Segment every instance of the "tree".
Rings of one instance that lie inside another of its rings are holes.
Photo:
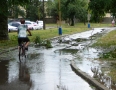
[[[61,0],[60,7],[61,5],[61,15],[63,20],[65,20],[69,19],[70,25],[73,26],[74,26],[74,19],[77,18],[84,22],[84,24],[87,18],[87,0]],[[49,0],[48,9],[49,15],[51,15],[55,17],[59,16],[58,15],[59,9],[58,11],[59,7],[59,3],[58,0],[53,0],[55,1]]]
[[[27,4],[27,2],[28,4],[30,0],[3,0],[1,1],[0,10],[0,22],[1,20],[0,25],[0,40],[8,40],[9,39],[8,36],[8,25],[7,27],[8,20],[7,22],[8,16],[8,6],[15,5],[19,5],[23,6]]]
[[[44,4],[40,1],[38,0],[30,0],[30,3],[26,5],[26,18],[31,19],[29,20],[34,20],[34,21],[38,19],[41,19],[43,15],[42,16],[43,9],[42,5]]]
[[[67,19],[68,17],[69,21],[71,21],[70,25],[73,26],[74,26],[74,19],[77,18],[81,21],[85,23],[85,22],[87,18],[87,0],[64,0],[60,3],[63,3],[61,4],[62,8],[61,6],[62,14],[63,18],[66,19]]]
[[[92,0],[89,2],[89,6],[88,9],[90,10],[92,15],[91,16],[93,21],[96,22],[100,22],[103,17],[105,14],[105,0]]]
[[[80,21],[81,22],[85,23],[83,24],[86,25],[87,19],[87,15],[88,13],[86,8],[83,7],[79,9],[76,13],[76,19],[77,17]]]
[[[69,25],[74,26],[74,18],[76,14],[76,10],[78,9],[78,0],[71,0],[73,1],[69,0],[65,0],[63,1],[62,2],[62,8],[61,9],[63,13],[62,14],[63,18],[65,19],[69,18],[70,21],[71,19],[71,24]]]
[[[8,17],[11,17],[15,19],[19,17],[17,16],[20,16],[24,18],[25,18],[25,10],[21,8],[23,7],[16,5],[12,5],[8,7]]]
[[[109,12],[114,16],[112,17],[116,17],[116,7],[115,9],[116,5],[116,0],[90,0],[88,9],[91,11],[92,16],[92,20],[95,22],[100,22],[105,15],[105,13],[109,13]]]
[[[106,8],[105,8],[108,13],[109,11],[112,15],[114,20],[116,16],[116,0],[108,0],[106,3]]]
[[[87,20],[88,10],[87,12],[88,4],[87,0],[80,1],[80,2],[79,6],[80,5],[76,13],[76,18],[80,20],[80,21],[84,23],[84,26],[86,24]]]
[[[59,19],[59,16],[58,12],[59,14],[58,5],[58,0],[54,0],[54,1],[52,0],[48,0],[48,1],[46,5],[47,9],[46,9],[48,17],[49,16],[51,16],[57,20]]]

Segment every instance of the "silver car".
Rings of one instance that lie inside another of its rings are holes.
[[[13,26],[12,26],[8,24],[8,32],[15,31],[19,30],[18,29],[17,27]]]

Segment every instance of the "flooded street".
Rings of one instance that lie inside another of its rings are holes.
[[[99,58],[99,53],[103,51],[90,47],[89,47],[91,44],[95,42],[95,40],[89,37],[95,34],[106,33],[109,31],[114,30],[114,28],[94,28],[94,30],[87,31],[82,33],[75,34],[59,38],[51,40],[53,48],[46,49],[45,47],[41,46],[41,47],[33,45],[29,46],[29,49],[27,53],[27,57],[25,61],[23,58],[22,63],[19,63],[18,54],[18,50],[14,50],[7,53],[10,60],[7,59],[9,58],[1,58],[0,63],[0,90],[95,90],[95,88],[89,84],[79,76],[74,73],[76,72],[73,72],[70,65],[70,61],[74,61],[78,68],[85,72],[91,76],[93,76],[93,74],[91,70],[91,67],[100,67],[106,63],[104,62],[98,61],[97,58]],[[59,43],[60,40],[62,40],[62,43]]]

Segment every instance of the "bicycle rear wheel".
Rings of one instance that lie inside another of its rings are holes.
[[[22,51],[23,55],[22,55],[25,59],[26,57],[26,53],[25,48],[24,46],[22,50],[23,52]]]

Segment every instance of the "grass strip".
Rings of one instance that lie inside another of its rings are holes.
[[[92,28],[96,27],[100,27],[111,26],[110,24],[106,24],[92,23],[91,24],[91,28],[89,28],[88,29],[87,24],[85,25],[82,23],[76,23],[75,26],[70,26],[66,24],[62,24],[62,35],[68,34],[72,34],[86,31],[91,29]],[[55,27],[51,29],[41,30],[34,30],[30,32],[32,32],[32,36],[29,36],[29,37],[31,41],[31,42],[35,42],[34,41],[36,37],[36,36],[40,36],[41,39],[47,39],[52,38],[58,36],[59,36],[58,31],[57,25],[55,24],[46,24],[46,27]],[[13,47],[18,45],[17,38],[17,32],[12,32],[10,33],[9,34],[9,40],[4,40],[0,41],[0,48],[5,49],[10,48],[8,47]]]
[[[93,44],[93,46],[95,46],[105,48],[110,48],[112,46],[116,46],[116,30],[114,30],[110,32],[99,39],[98,39],[96,43]]]

